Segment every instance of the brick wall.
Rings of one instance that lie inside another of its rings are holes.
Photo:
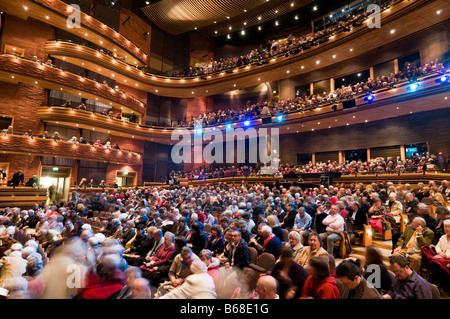
[[[37,119],[35,115],[38,107],[43,104],[46,98],[46,94],[45,89],[37,86],[21,84],[18,85],[0,82],[0,114],[14,117],[13,122],[14,130],[18,132],[25,132],[30,128],[34,134],[39,134],[43,132],[43,123]]]
[[[133,139],[115,136],[110,136],[111,145],[113,145],[117,142],[120,148],[143,154],[144,152],[144,145],[145,141],[143,140]]]
[[[24,182],[26,182],[31,176],[35,175],[39,176],[40,172],[41,162],[39,156],[30,155],[26,154],[3,154],[3,151],[0,155],[0,162],[9,163],[9,171],[7,176],[8,180],[12,178],[13,174],[19,170],[22,170],[24,173]]]
[[[208,96],[210,97],[200,97],[192,99],[189,99],[187,103],[187,107],[186,118],[189,119],[193,116],[194,117],[198,117],[199,115],[209,111],[212,111],[214,102],[212,96]]]
[[[137,172],[137,183],[139,186],[142,182],[143,166],[141,165],[127,165],[113,164],[109,164],[107,170],[106,183],[109,184],[114,182],[116,178],[116,172],[119,171],[127,171],[131,172],[133,171]]]
[[[3,35],[1,41],[1,48],[3,49],[6,43],[7,44],[24,49],[24,56],[28,58],[33,58],[33,56],[37,56],[42,61],[46,61],[48,57],[43,49],[43,45],[49,40],[55,38],[55,32],[53,27],[37,20],[30,18],[27,20],[23,20],[14,16],[7,15],[5,21]]]

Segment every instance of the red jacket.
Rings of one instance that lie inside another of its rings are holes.
[[[316,279],[310,275],[306,280],[302,290],[302,297],[299,299],[304,299],[309,297],[313,297],[315,299],[340,299],[340,294],[338,289],[336,285],[336,281],[334,277],[327,277],[323,279]]]

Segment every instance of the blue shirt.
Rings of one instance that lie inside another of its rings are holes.
[[[432,292],[431,288],[428,282],[414,271],[404,280],[399,280],[397,277],[393,282],[392,287],[388,294],[394,299],[433,299]]]
[[[303,217],[300,216],[300,213],[297,213],[294,223],[294,229],[298,229],[305,230],[310,227],[312,218],[311,217],[308,213],[305,212]]]

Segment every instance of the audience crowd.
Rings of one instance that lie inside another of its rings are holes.
[[[272,187],[256,184],[231,187],[223,184],[196,187],[148,188],[135,188],[89,193],[73,191],[68,199],[58,203],[36,204],[33,209],[7,208],[1,211],[0,241],[12,244],[2,246],[0,265],[0,284],[8,291],[7,298],[38,298],[121,299],[135,298],[172,299],[186,298],[279,299],[305,298],[324,299],[411,299],[434,298],[437,290],[444,294],[449,292],[450,222],[449,202],[450,188],[449,181],[422,183],[413,189],[409,184],[380,183],[320,186],[314,188]],[[350,243],[340,241],[340,232],[359,238],[365,225],[372,225],[374,233],[394,232],[389,271],[377,246],[366,246],[364,258],[355,259],[340,255],[339,246]],[[74,282],[69,286],[67,268],[76,269],[77,276],[70,277]],[[374,267],[380,267],[379,280],[374,283],[372,274]],[[336,267],[335,258],[347,258]],[[402,232],[398,231],[404,221],[406,229]],[[265,263],[255,263],[258,255]]]

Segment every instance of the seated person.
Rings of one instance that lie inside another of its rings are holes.
[[[30,179],[26,182],[25,186],[31,186],[33,187],[38,186],[38,179],[37,175],[33,175],[33,176],[29,178]]]
[[[197,260],[199,261],[199,257],[192,252],[191,248],[186,246],[181,249],[181,252],[177,255],[172,263],[168,273],[169,280],[164,282],[160,285],[156,294],[155,295],[155,299],[180,286],[181,286],[188,276],[192,274],[190,266],[193,262]]]
[[[275,278],[269,275],[264,275],[259,278],[256,284],[256,286],[255,291],[257,295],[257,299],[280,299],[279,295],[277,293],[278,282]]]
[[[313,257],[320,257],[324,259],[328,264],[329,260],[329,255],[327,251],[322,248],[322,240],[319,234],[315,233],[311,233],[308,238],[308,246],[304,246],[302,250],[296,260],[299,265],[306,267],[309,259]]]
[[[387,294],[383,295],[383,298],[388,299],[431,299],[433,298],[430,284],[409,266],[409,261],[401,255],[391,256],[390,262],[392,271],[395,275],[395,278],[391,288]]]
[[[311,257],[308,262],[307,273],[308,271],[309,276],[306,280],[302,290],[302,294],[301,299],[311,299],[309,298],[318,299],[340,299],[340,294],[338,289],[336,285],[336,279],[330,275],[330,271],[329,264],[323,259],[319,257]]]
[[[221,227],[218,225],[213,225],[211,230],[211,234],[208,235],[208,239],[205,248],[211,251],[214,257],[215,256],[221,255],[224,249],[225,241],[223,236]]]
[[[430,261],[431,269],[431,275],[430,282],[435,283],[438,287],[442,288],[446,293],[450,292],[450,219],[444,221],[444,226],[445,234],[441,236],[440,240],[435,247],[435,254]]]
[[[381,299],[381,295],[374,286],[369,284],[366,280],[361,274],[358,267],[352,262],[347,260],[344,260],[337,266],[336,271],[336,277],[341,281],[343,288],[341,292],[341,299]]]
[[[299,299],[301,296],[303,286],[307,277],[307,273],[303,267],[296,263],[293,257],[293,250],[289,247],[286,246],[282,248],[280,256],[280,261],[276,263],[271,273],[271,274],[279,283],[278,295],[280,296],[280,299]]]
[[[385,205],[386,209],[387,209],[387,213],[391,213],[395,220],[397,224],[400,223],[401,217],[402,212],[403,214],[403,207],[402,203],[396,200],[397,195],[395,195],[397,194],[393,192],[389,194],[388,200]]]
[[[334,245],[335,241],[341,240],[341,236],[338,234],[344,231],[344,224],[345,222],[343,218],[339,213],[340,209],[336,204],[331,206],[330,214],[323,220],[323,224],[327,226],[326,228],[326,232],[319,235],[322,239],[325,244],[328,254],[334,255],[333,254]]]
[[[398,240],[397,245],[393,252],[393,256],[399,255],[405,257],[411,265],[410,267],[416,272],[420,273],[421,258],[422,260],[421,249],[422,246],[429,246],[433,240],[434,234],[430,229],[426,227],[426,223],[424,219],[420,217],[415,217],[411,224],[407,226],[404,232]]]
[[[272,254],[275,258],[276,261],[279,258],[282,246],[282,244],[279,238],[275,236],[276,235],[272,233],[272,228],[267,225],[262,227],[262,233],[264,240],[262,248],[261,253],[267,253]]]
[[[223,251],[226,258],[225,266],[226,268],[235,267],[242,269],[248,266],[250,258],[250,254],[247,243],[242,239],[241,235],[239,230],[232,230],[232,237],[230,251]]]

